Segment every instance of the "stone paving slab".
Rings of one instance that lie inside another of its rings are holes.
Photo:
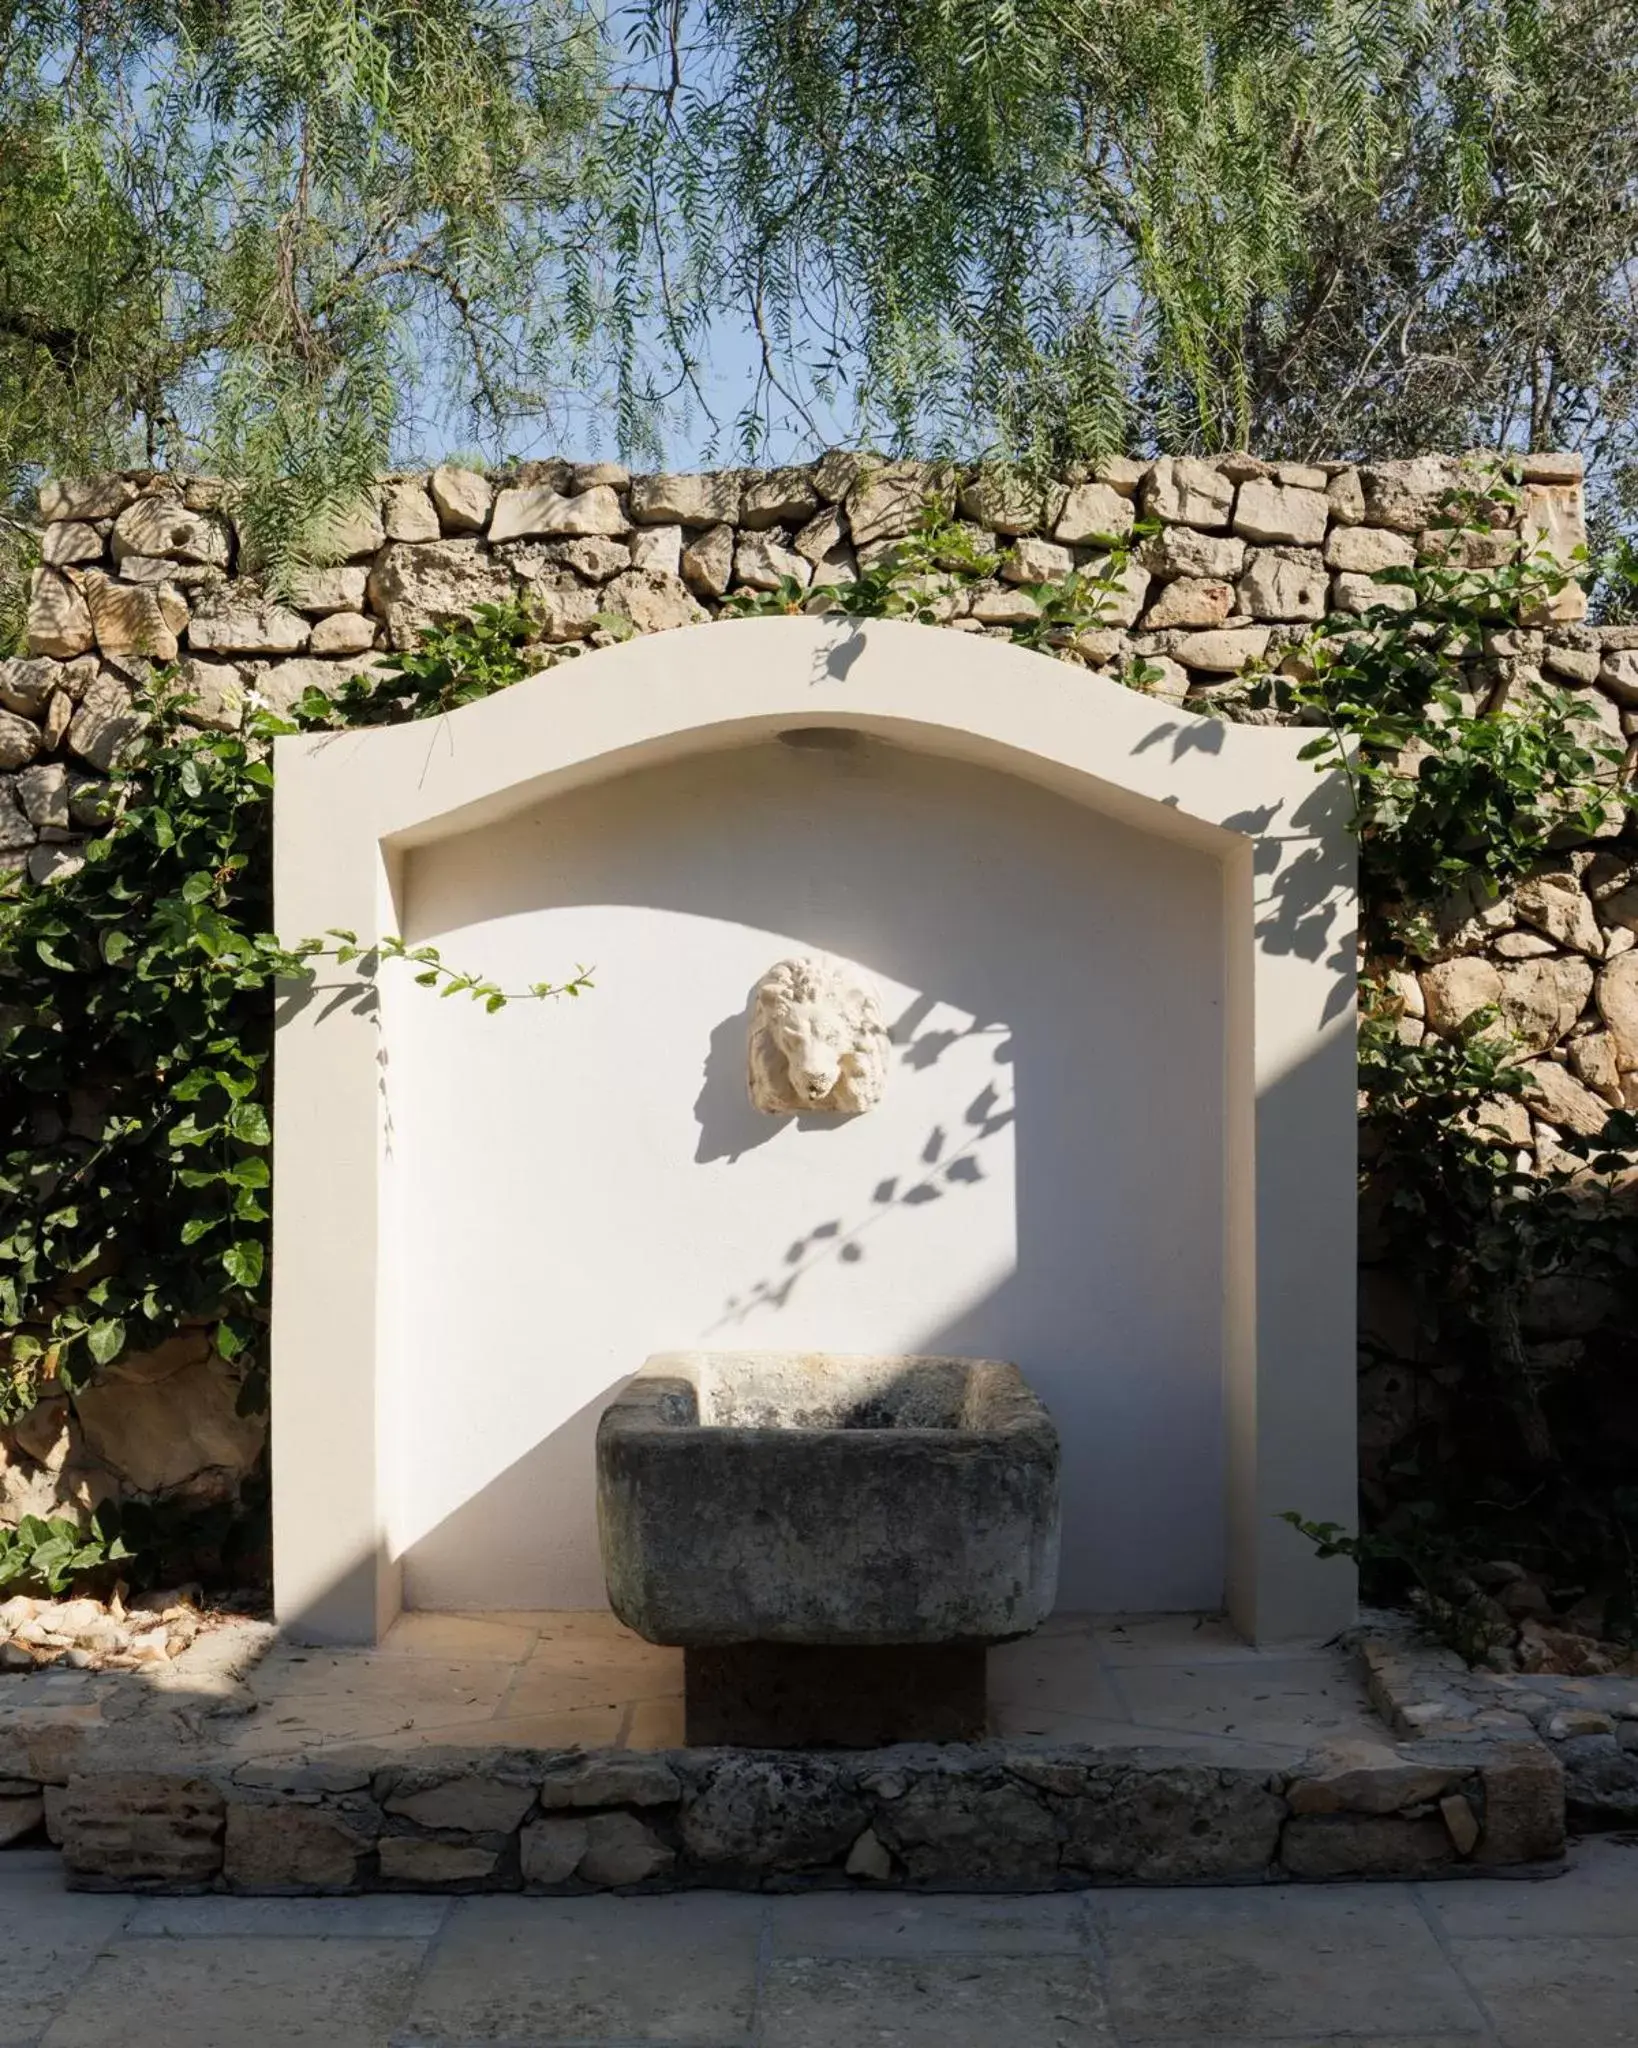
[[[699,2045],[746,2039],[755,2013],[763,1918],[758,1900],[730,1895],[695,1893],[650,1900],[641,1915],[619,1900],[565,1899],[542,1913],[535,1901],[462,1901],[455,1906],[425,1970],[401,2034],[405,2045],[462,2041],[658,2039]]]
[[[1564,1876],[1537,1882],[1181,1890],[1065,1896],[916,1899],[892,1894],[774,1898],[698,1893],[659,1899],[90,1899],[64,1894],[60,1871],[27,1851],[0,1855],[0,2042],[14,2048],[305,2048],[840,2048],[1333,2048],[1634,2048],[1638,2018],[1638,1847],[1606,1838],[1576,1845]]]

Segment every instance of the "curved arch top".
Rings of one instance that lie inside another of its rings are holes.
[[[1202,997],[1221,1011],[1227,1169],[1222,1195],[1228,1610],[1256,1641],[1319,1639],[1351,1618],[1353,1586],[1341,1562],[1320,1563],[1278,1516],[1288,1508],[1351,1527],[1354,1511],[1354,863],[1345,778],[1298,758],[1311,733],[1209,720],[1009,643],[937,627],[799,616],[720,622],[644,637],[580,657],[444,717],[402,726],[283,738],[276,744],[275,921],[288,943],[337,927],[368,943],[402,927],[395,899],[406,854],[558,796],[642,768],[815,727],[849,728],[904,747],[995,768],[1212,855],[1221,871],[1225,965],[1203,969]],[[389,1355],[395,1302],[407,1282],[394,1269],[391,1203],[414,1198],[392,1160],[381,1092],[382,1022],[355,982],[284,1005],[276,1042],[273,1382],[274,1571],[280,1619],[310,1641],[370,1641],[392,1620],[401,1595],[383,1507],[392,1479]]]
[[[853,621],[792,616],[714,622],[632,640],[567,662],[434,722],[280,740],[277,753],[282,802],[296,805],[292,787],[346,783],[350,802],[368,801],[377,838],[409,846],[468,827],[568,787],[690,752],[752,742],[793,725],[837,725],[1001,767],[1141,821],[1149,828],[1198,839],[1215,833],[1334,840],[1345,827],[1347,783],[1297,758],[1308,733],[1244,725],[1192,714],[1090,672],[984,636],[891,620]]]

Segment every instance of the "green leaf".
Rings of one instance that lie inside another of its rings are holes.
[[[245,1239],[233,1242],[222,1255],[222,1264],[230,1279],[247,1291],[254,1291],[260,1284],[263,1275],[265,1255],[262,1244],[254,1240]]]
[[[234,1107],[228,1118],[228,1128],[234,1137],[245,1143],[256,1146],[267,1146],[271,1141],[271,1127],[264,1107],[258,1102],[241,1102]]]
[[[126,1335],[124,1322],[116,1318],[107,1318],[94,1323],[87,1334],[87,1350],[98,1365],[107,1365],[124,1349]]]

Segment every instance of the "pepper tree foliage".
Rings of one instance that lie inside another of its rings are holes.
[[[191,1324],[211,1324],[219,1350],[240,1362],[247,1406],[264,1394],[269,1054],[276,987],[358,952],[350,934],[324,934],[286,948],[269,931],[269,738],[292,723],[258,711],[242,733],[199,730],[164,680],[142,697],[147,732],[114,777],[114,821],[78,871],[0,902],[0,1421]],[[1525,1341],[1530,1300],[1543,1283],[1569,1283],[1630,1305],[1638,1239],[1616,1192],[1638,1138],[1638,1118],[1616,1112],[1599,1141],[1565,1140],[1565,1157],[1549,1174],[1527,1173],[1495,1121],[1497,1101],[1524,1090],[1520,1048],[1483,1012],[1455,1039],[1402,1043],[1392,983],[1381,977],[1364,988],[1361,1077],[1364,1215],[1386,1267],[1407,1290],[1416,1332],[1392,1363],[1436,1393],[1435,1409],[1370,1495],[1365,1562],[1419,1577],[1464,1645],[1473,1641],[1459,1565],[1499,1549],[1600,1587],[1615,1626],[1634,1626],[1638,1497],[1626,1478],[1637,1437],[1629,1317],[1618,1314],[1582,1357]],[[1494,475],[1453,496],[1431,559],[1380,575],[1385,603],[1366,616],[1325,620],[1273,670],[1214,700],[1224,715],[1284,715],[1312,725],[1315,760],[1342,762],[1354,784],[1368,950],[1379,970],[1425,959],[1452,904],[1506,888],[1552,850],[1632,804],[1624,760],[1571,695],[1520,679],[1491,650],[1530,630],[1566,576],[1548,560],[1496,560],[1495,529],[1513,507],[1506,479]],[[564,657],[542,646],[528,607],[509,604],[432,632],[419,650],[332,698],[309,691],[293,721],[327,729],[445,714]],[[937,623],[961,589],[999,566],[990,538],[930,507],[916,532],[855,583],[743,595],[737,613],[827,611]],[[1118,550],[1066,583],[1035,587],[1036,617],[1009,630],[1047,657],[1078,658],[1076,641],[1102,624],[1125,558]],[[393,940],[424,982],[498,1007],[506,992]],[[1141,690],[1157,676],[1135,660],[1120,679]]]
[[[242,494],[238,520],[275,571],[323,553],[325,519],[392,459],[472,435],[495,454],[589,421],[630,453],[655,453],[672,427],[729,448],[876,436],[904,450],[1037,457],[1251,445],[1268,454],[1397,453],[1438,446],[1580,446],[1619,513],[1638,409],[1630,260],[1638,225],[1638,43],[1629,0],[973,0],[255,0],[0,0],[0,634],[14,629],[32,524],[24,491],[39,476],[148,463],[230,477]],[[742,402],[718,419],[711,372],[740,329],[757,365]]]
[[[711,302],[743,307],[760,347],[761,379],[738,423],[744,434],[802,422],[845,394],[886,437],[967,452],[976,426],[1017,455],[1251,447],[1263,455],[1411,454],[1432,447],[1582,447],[1613,488],[1632,457],[1636,392],[1631,257],[1638,235],[1638,42],[1627,0],[1191,0],[1163,8],[1131,0],[638,0],[653,191],[629,196],[650,241],[678,240],[676,329],[704,352],[708,338],[685,282],[708,276]]]

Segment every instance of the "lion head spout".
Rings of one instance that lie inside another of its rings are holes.
[[[749,1042],[749,1090],[754,1107],[768,1113],[825,1112],[850,1115],[865,1112],[879,1103],[885,1082],[888,1040],[876,993],[858,971],[842,961],[823,956],[801,956],[780,961],[763,975],[753,992]]]

